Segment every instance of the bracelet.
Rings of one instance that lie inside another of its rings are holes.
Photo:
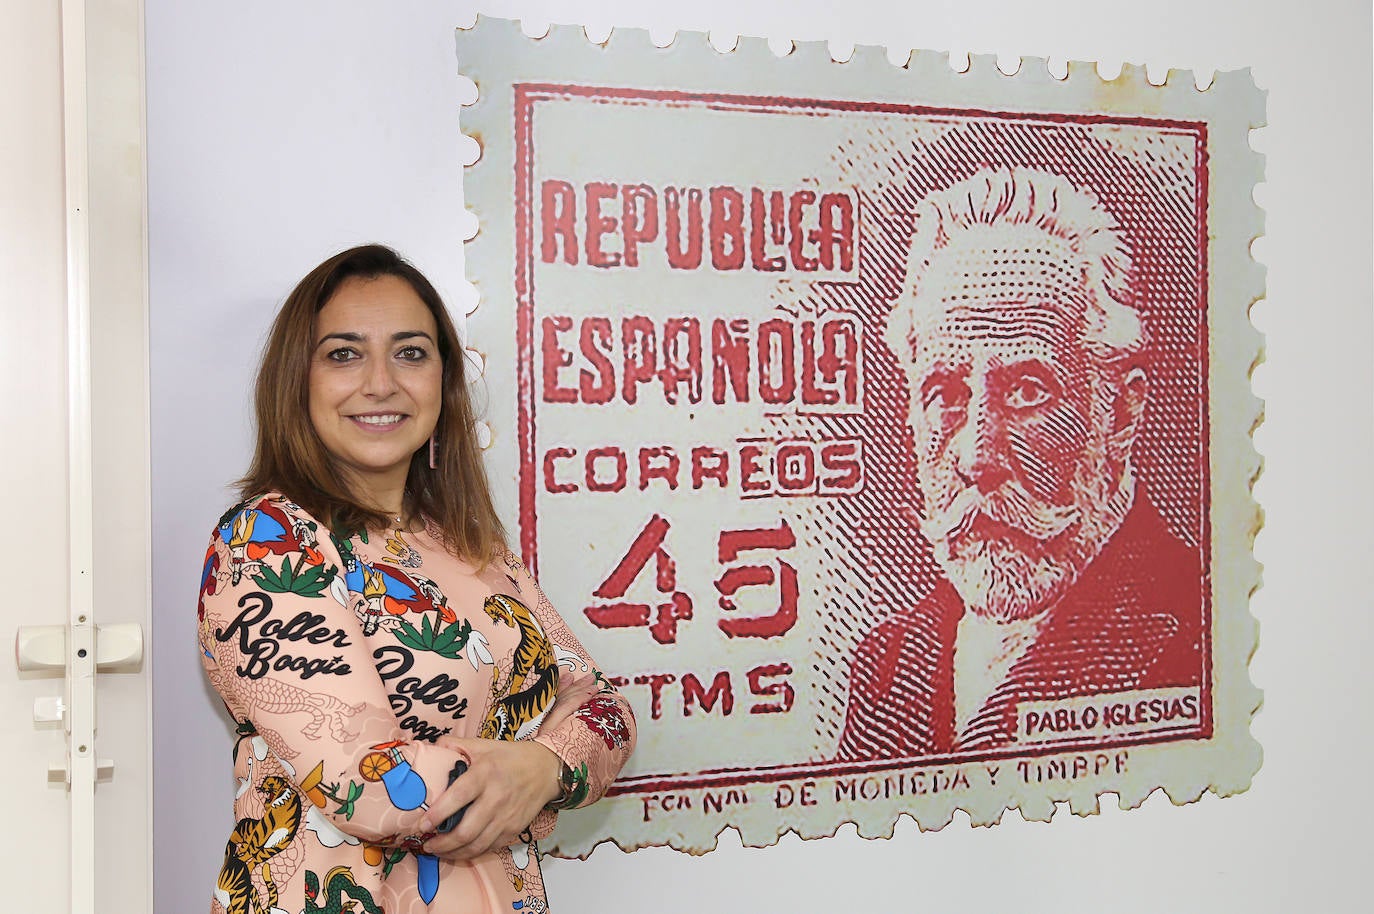
[[[547,810],[554,811],[565,809],[572,805],[577,782],[575,774],[565,761],[560,760],[560,768],[558,776],[559,795],[544,806]]]

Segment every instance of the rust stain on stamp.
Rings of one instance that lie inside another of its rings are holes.
[[[749,845],[769,845],[788,831],[817,838],[853,822],[862,836],[888,836],[901,813],[937,830],[963,809],[974,824],[995,824],[1007,808],[1047,820],[1060,802],[1086,815],[1108,791],[1130,808],[1161,788],[1177,803],[1245,790],[1261,761],[1248,727],[1261,698],[1247,676],[1256,633],[1247,602],[1260,577],[1250,547],[1261,518],[1250,491],[1260,465],[1249,435],[1262,413],[1247,378],[1263,349],[1246,313],[1264,286],[1248,247],[1263,225],[1250,193],[1263,172],[1247,133],[1263,123],[1263,98],[1246,73],[1221,74],[1205,92],[1178,71],[1156,87],[1133,65],[1108,84],[1084,63],[1057,80],[1035,59],[1007,77],[985,56],[954,73],[944,55],[918,51],[900,68],[870,47],[837,64],[823,45],[799,44],[783,59],[750,38],[723,54],[693,33],[659,49],[644,32],[617,31],[601,45],[566,27],[532,41],[513,23],[485,19],[458,34],[460,70],[481,88],[461,123],[483,146],[464,187],[482,229],[466,256],[482,298],[469,327],[486,358],[493,479],[508,515],[518,518],[519,549],[571,624],[636,705],[641,747],[607,800],[560,823],[553,852],[583,856],[601,841],[706,852],[729,826]]]

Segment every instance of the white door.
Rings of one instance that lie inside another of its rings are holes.
[[[19,672],[14,646],[20,627],[66,626],[81,615],[90,628],[133,623],[146,632],[150,600],[142,41],[141,3],[133,0],[0,0],[0,279],[0,472],[5,510],[0,525],[5,605],[0,617],[0,744],[5,748],[6,822],[0,842],[0,872],[9,906],[32,913],[148,914],[151,899],[148,679],[145,669],[94,676],[94,702],[83,700],[82,684],[66,687],[61,673]],[[35,706],[55,717],[59,698],[79,737],[86,708],[94,731],[69,743],[62,720],[35,721]],[[83,296],[90,324],[68,320],[71,295]],[[96,761],[112,763],[92,789],[79,783],[82,770],[96,771]],[[63,655],[80,647],[83,628],[69,630]],[[62,776],[64,767],[79,775],[70,789]],[[63,58],[64,18],[69,52]],[[93,651],[112,646],[107,636]]]

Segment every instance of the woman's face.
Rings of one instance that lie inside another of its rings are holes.
[[[412,454],[427,443],[440,414],[443,368],[437,341],[437,328],[432,314],[408,283],[399,277],[386,275],[373,279],[353,278],[345,281],[317,314],[309,376],[309,414],[313,427],[333,459],[353,485],[357,498],[383,511],[399,510]]]

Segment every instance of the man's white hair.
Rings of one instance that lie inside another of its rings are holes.
[[[962,232],[981,226],[1030,226],[1066,244],[1081,259],[1081,280],[1087,296],[1082,341],[1088,353],[1105,367],[1137,353],[1143,347],[1143,332],[1131,287],[1132,257],[1119,223],[1091,192],[1076,187],[1062,176],[1040,170],[1001,167],[983,169],[949,188],[929,194],[920,203],[910,246],[905,288],[890,319],[887,335],[888,343],[903,361],[912,358],[916,342],[915,308],[919,306],[923,281],[934,257]]]

